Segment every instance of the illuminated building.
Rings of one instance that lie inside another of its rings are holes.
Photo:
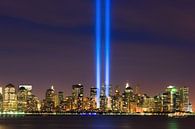
[[[106,111],[107,103],[106,91],[104,83],[101,87],[100,96],[100,111],[105,112]]]
[[[131,112],[131,103],[133,100],[133,89],[128,85],[130,84],[126,83],[125,90],[123,94],[123,111],[126,112]]]
[[[97,88],[91,88],[90,91],[90,110],[92,110],[92,111],[97,109]]]
[[[67,96],[66,98],[65,96],[64,105],[64,110],[67,112],[73,111],[73,97],[71,96]]]
[[[90,98],[88,97],[84,97],[83,102],[83,111],[89,111],[90,109]]]
[[[0,94],[3,95],[3,89],[4,88],[0,87]]]
[[[3,110],[3,89],[4,88],[0,87],[0,112],[4,111]]]
[[[44,105],[42,109],[44,112],[55,112],[55,99],[56,95],[55,97],[55,91],[53,86],[52,85],[50,89],[47,89],[45,96]]]
[[[3,104],[3,108],[4,112],[13,112],[17,111],[17,100],[16,89],[14,85],[10,84],[8,84],[7,86],[6,84],[4,91]]]
[[[123,104],[122,97],[120,94],[120,91],[118,86],[115,90],[115,92],[112,98],[112,111],[115,112],[122,112],[123,108]]]
[[[0,94],[0,112],[3,112],[3,96],[4,95]]]
[[[97,88],[90,88],[90,97],[84,97],[83,89],[83,85],[80,84],[72,86],[72,96],[68,96],[64,97],[64,92],[59,92],[56,94],[53,86],[45,92],[45,98],[43,101],[39,101],[38,97],[37,97],[31,93],[32,89],[28,87],[24,87],[20,86],[17,93],[14,85],[10,84],[6,86],[3,90],[3,94],[4,95],[0,94],[0,112],[9,113],[15,112],[36,113],[87,113],[91,112],[110,113],[158,113],[162,114],[167,113],[192,113],[192,105],[189,99],[189,88],[187,87],[176,88],[175,86],[168,86],[165,91],[165,92],[153,97],[148,96],[145,94],[142,95],[139,93],[134,94],[134,90],[130,87],[128,83],[126,83],[124,92],[123,92],[122,96],[118,87],[117,86],[112,95],[112,89],[109,89],[109,97],[106,96],[106,86],[104,85],[101,86],[100,97],[100,108],[97,108]],[[109,101],[108,99],[110,96],[110,109],[108,105]]]
[[[151,112],[149,113],[154,112],[155,104],[154,98],[150,97],[146,95],[144,95],[143,111],[146,112]]]
[[[32,95],[32,85],[26,84],[22,84],[18,86],[20,87],[19,88],[23,87],[24,88],[27,90],[27,94],[30,95]]]
[[[154,112],[160,113],[158,112],[163,112],[163,102],[162,97],[163,99],[162,95],[157,95],[159,96],[155,96],[154,99],[154,104],[155,104],[154,108]]]
[[[189,106],[190,102],[189,101],[189,88],[187,87],[183,87],[179,89],[180,99],[181,100],[180,105],[180,110],[184,112],[189,112],[190,111]]]
[[[34,95],[30,95],[27,100],[27,107],[26,112],[32,113],[37,112],[41,110],[41,104],[38,98],[39,97],[37,97]]]
[[[166,88],[166,92],[164,93],[163,94],[163,112],[174,112],[179,111],[180,103],[179,93],[177,88],[174,86],[169,86]]]
[[[62,91],[58,92],[58,98],[59,104],[63,103],[64,99],[64,92],[60,92]]]
[[[28,91],[23,87],[19,87],[19,89],[17,94],[17,98],[18,106],[17,104],[18,108],[18,111],[21,112],[26,112],[27,106],[27,97]]]
[[[32,85],[21,84],[23,85],[19,85],[19,89],[17,94],[18,102],[18,111],[22,112],[26,112],[30,113],[39,111],[40,109],[40,103],[38,99],[35,95],[32,94]]]
[[[72,90],[73,104],[73,110],[81,111],[83,108],[83,95],[84,97],[83,89],[83,85],[79,84],[78,85],[74,85],[72,86]]]
[[[192,113],[193,112],[193,108],[191,103],[189,103],[189,105],[188,112]]]
[[[0,112],[3,112],[3,89],[4,88],[0,87]]]

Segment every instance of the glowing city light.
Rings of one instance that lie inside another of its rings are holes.
[[[102,32],[101,27],[102,29],[101,18],[101,9],[102,5],[101,0],[96,0],[96,79],[97,97],[97,107],[99,107],[100,106],[99,101],[100,97],[101,79],[101,46],[102,36]],[[105,41],[105,80],[106,92],[105,90],[106,97],[109,97],[110,77],[110,2],[112,1],[108,0],[105,0],[105,19],[104,17],[105,23],[105,37],[104,35]]]
[[[97,108],[99,108],[100,104],[99,102],[100,94],[101,77],[101,0],[96,0],[96,80],[97,96]]]
[[[109,97],[109,93],[110,79],[110,0],[105,0],[105,78],[106,92],[106,96]]]

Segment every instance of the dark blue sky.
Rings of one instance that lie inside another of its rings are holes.
[[[95,0],[27,0],[0,0],[0,85],[4,85],[10,82],[16,85],[23,83],[28,83],[32,84],[34,93],[43,98],[46,89],[51,85],[55,86],[57,90],[64,90],[66,94],[70,94],[72,84],[83,83],[86,89],[85,90],[88,94],[90,86],[95,86],[95,29]],[[162,92],[167,85],[188,86],[191,88],[191,94],[195,92],[195,34],[195,2],[192,0],[118,0],[112,0],[112,16],[111,73],[111,82],[113,86],[118,85],[123,89],[125,81],[129,81],[132,86],[139,83],[143,92],[153,95],[157,93]]]

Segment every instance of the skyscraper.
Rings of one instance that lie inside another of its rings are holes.
[[[53,86],[52,85],[50,89],[47,89],[45,96],[44,105],[42,110],[46,112],[55,112],[55,91]]]
[[[121,96],[119,87],[116,87],[114,94],[112,97],[112,111],[115,112],[122,112],[123,103],[122,100],[122,96]]]
[[[100,111],[105,112],[107,107],[107,101],[106,92],[106,88],[104,84],[101,86],[100,97]]]
[[[64,99],[64,92],[60,91],[59,93],[58,91],[58,100],[59,104],[63,103]]]
[[[178,89],[174,86],[169,86],[166,88],[166,92],[164,93],[163,94],[163,111],[166,112],[172,112],[179,111],[179,108],[180,102]]]
[[[183,87],[179,89],[180,98],[181,102],[180,103],[181,109],[180,110],[185,112],[189,112],[189,103],[190,105],[189,98],[189,88],[187,87]]]
[[[4,95],[0,94],[0,112],[3,112],[3,96]]]
[[[26,89],[28,95],[32,95],[32,85],[26,84],[23,84],[19,85],[19,89],[20,88],[22,87]]]
[[[5,86],[4,93],[3,102],[3,106],[4,112],[13,112],[17,111],[17,100],[16,89],[14,85],[10,84],[9,84]]]
[[[17,100],[18,104],[17,102],[18,106],[18,111],[22,112],[26,112],[27,106],[27,101],[28,93],[27,89],[23,88],[25,87],[20,87],[17,94]]]
[[[123,94],[123,111],[126,112],[131,112],[131,102],[133,98],[133,90],[129,85],[129,83],[126,83],[125,90]]]
[[[0,87],[0,94],[3,94],[3,89],[4,88]]]
[[[90,110],[92,110],[92,111],[97,109],[97,88],[91,88],[90,91]]]
[[[72,90],[73,104],[73,110],[82,111],[83,109],[83,98],[84,96],[83,85],[79,84],[75,85],[72,86]]]
[[[0,87],[0,112],[4,111],[3,110],[3,89],[4,88]]]

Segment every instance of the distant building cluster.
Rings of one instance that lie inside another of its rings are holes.
[[[111,95],[107,97],[105,91],[105,87],[106,86],[102,85],[100,93],[100,100],[97,99],[97,94],[98,88],[90,88],[90,96],[84,96],[84,86],[80,84],[72,86],[72,96],[65,96],[63,92],[56,92],[53,86],[46,90],[45,97],[43,100],[39,100],[37,96],[33,95],[32,90],[32,85],[20,85],[17,87],[11,84],[9,84],[4,87],[0,87],[0,112],[13,112],[36,113],[63,113],[96,112],[121,113],[163,113],[186,112],[192,112],[192,106],[189,99],[189,87],[182,87],[178,88],[174,86],[168,86],[162,94],[161,92],[158,96],[151,97],[145,94],[141,94],[137,85],[134,89],[130,87],[128,83],[127,83],[123,92],[120,91],[119,86],[112,90],[110,85],[109,93]],[[100,104],[100,107],[97,108],[97,100]]]

